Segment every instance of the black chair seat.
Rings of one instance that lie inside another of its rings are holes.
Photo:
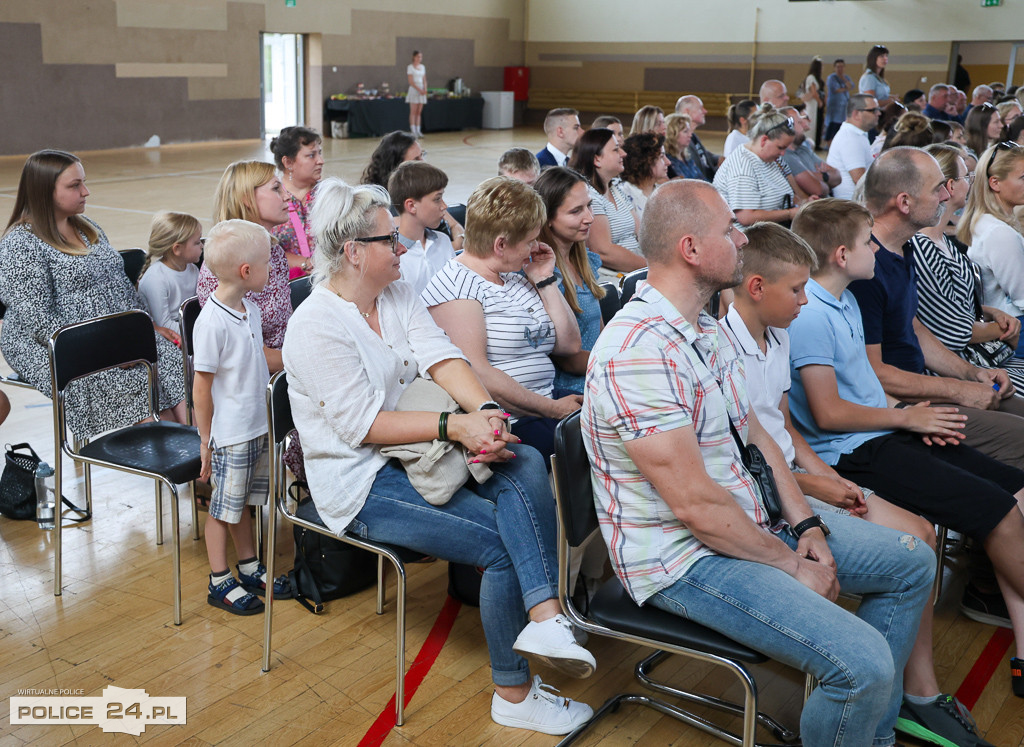
[[[98,437],[80,449],[80,453],[84,456],[139,470],[162,475],[175,484],[186,483],[198,478],[200,470],[200,441],[198,431],[192,427],[176,423],[160,421],[141,424]]]
[[[645,638],[663,641],[670,644],[713,654],[726,658],[752,663],[768,661],[767,657],[708,628],[650,605],[638,606],[627,593],[618,578],[613,578],[603,584],[590,602],[590,617],[596,622],[610,629]]]

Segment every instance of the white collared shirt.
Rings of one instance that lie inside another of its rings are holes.
[[[828,165],[835,167],[840,173],[842,181],[833,188],[833,197],[845,199],[852,199],[856,184],[850,174],[851,170],[866,169],[871,165],[873,157],[867,132],[847,121],[843,123],[830,145],[826,161]]]
[[[749,400],[758,420],[772,438],[777,442],[789,466],[795,463],[795,449],[790,435],[785,428],[785,419],[779,407],[783,394],[788,392],[791,387],[791,372],[789,358],[789,339],[787,330],[771,327],[766,328],[767,350],[763,352],[753,338],[734,304],[729,310],[723,322],[733,334],[737,342],[744,362]]]
[[[242,313],[225,305],[213,294],[196,319],[193,336],[195,371],[214,374],[212,385],[213,412],[211,438],[217,448],[243,443],[268,432],[265,398],[269,372],[264,350],[261,315],[258,307],[248,298],[241,299],[246,311]]]
[[[302,439],[305,469],[310,491],[322,520],[333,531],[342,532],[361,509],[377,473],[387,461],[377,445],[363,443],[368,431],[381,411],[394,409],[405,388],[436,363],[453,358],[466,359],[434,321],[410,285],[399,279],[385,288],[376,299],[381,336],[374,332],[355,306],[321,285],[316,286],[290,319],[282,351],[294,421]]]
[[[400,234],[399,241],[408,249],[400,260],[401,279],[413,286],[417,294],[422,293],[432,278],[445,264],[449,260],[455,257],[455,252],[447,235],[438,231],[426,230],[425,235],[425,244],[417,240],[413,241]]]
[[[556,164],[560,167],[566,166],[568,159],[568,154],[563,153],[550,143],[547,143],[546,148],[549,153],[554,157]]]

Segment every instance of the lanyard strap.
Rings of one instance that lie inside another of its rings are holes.
[[[726,413],[730,428],[731,433],[736,442],[741,454],[743,454],[746,448],[733,422],[728,410],[728,406],[726,406]],[[695,341],[691,346],[701,362],[712,376],[715,380],[724,399],[724,392],[722,388],[721,382],[704,359],[697,346]]]
[[[300,252],[303,257],[311,257],[311,251],[305,229],[298,215],[297,209],[294,203],[289,200],[288,205],[289,219],[294,229],[299,246]]]

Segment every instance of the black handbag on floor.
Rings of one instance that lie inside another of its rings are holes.
[[[289,580],[296,599],[309,611],[318,614],[324,610],[323,602],[348,596],[375,584],[377,579],[377,558],[375,554],[295,524],[293,528],[295,545],[295,562],[293,570],[289,574]],[[310,497],[299,500],[296,514],[302,519],[317,523],[322,523]],[[290,490],[298,491],[295,482]]]
[[[6,444],[5,464],[0,480],[0,514],[12,519],[21,520],[36,520],[37,498],[35,488],[35,473],[41,459],[27,442],[13,445]],[[61,503],[81,515],[70,519],[73,522],[83,522],[91,519],[91,513],[79,508],[61,495]]]

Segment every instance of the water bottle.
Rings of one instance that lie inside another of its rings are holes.
[[[55,495],[54,470],[44,461],[40,461],[35,470],[35,488],[37,500],[37,520],[39,528],[45,530],[52,530],[55,526],[55,512],[56,506]]]

